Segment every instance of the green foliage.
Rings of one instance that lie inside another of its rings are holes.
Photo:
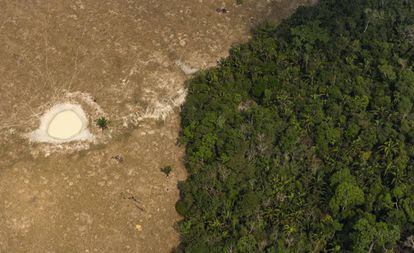
[[[109,121],[108,123],[108,120],[104,117],[100,117],[96,122],[97,126],[101,129],[103,129],[101,130],[107,129]]]
[[[299,8],[295,14],[278,26],[264,24],[255,29],[251,42],[233,47],[228,58],[221,60],[218,67],[200,73],[188,82],[188,96],[182,111],[182,133],[180,142],[186,145],[186,167],[190,177],[179,185],[182,197],[175,207],[185,219],[178,225],[182,236],[181,251],[188,252],[388,252],[403,250],[404,239],[414,234],[414,11],[414,1],[352,0],[321,0],[317,6]]]
[[[351,237],[354,241],[353,248],[353,252],[357,253],[374,252],[379,252],[387,250],[391,250],[393,245],[397,242],[400,237],[400,228],[395,225],[390,225],[383,222],[375,222],[375,216],[371,214],[366,214],[366,217],[362,218],[357,221],[353,227],[354,231]]]
[[[355,208],[355,206],[363,204],[365,202],[364,193],[357,185],[347,182],[343,182],[338,185],[335,191],[334,195],[331,199],[329,203],[330,208],[333,214],[336,215]]]

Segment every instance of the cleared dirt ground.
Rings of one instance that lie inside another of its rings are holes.
[[[235,6],[235,0],[222,1],[210,0],[88,0],[65,1],[61,0],[0,0],[0,252],[168,252],[179,244],[179,236],[174,226],[180,219],[173,207],[179,196],[177,181],[185,179],[185,171],[182,164],[183,148],[176,146],[179,129],[179,107],[185,94],[184,83],[196,69],[203,69],[213,65],[226,54],[232,44],[247,40],[251,26],[267,17],[280,20],[290,14],[300,4],[307,4],[312,0],[245,0],[241,6]],[[38,125],[41,114],[56,103],[70,101],[81,104],[89,116],[91,131],[98,136],[96,143],[75,143],[57,146],[29,142],[25,134],[34,130]],[[92,123],[102,114],[110,120],[109,129],[102,132]],[[169,178],[160,172],[160,168],[170,164],[174,169]],[[223,7],[230,12],[226,13],[216,11]]]

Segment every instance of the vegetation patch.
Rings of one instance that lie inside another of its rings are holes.
[[[170,166],[167,166],[163,167],[159,170],[166,175],[168,177],[172,171],[172,167]]]
[[[104,130],[108,128],[108,125],[109,121],[104,117],[100,117],[96,122],[97,126],[102,130]]]
[[[412,240],[414,233],[414,111],[414,42],[413,37],[414,1],[340,0],[322,0],[318,6],[301,8],[290,18],[279,26],[265,24],[257,28],[250,42],[231,49],[230,56],[220,62],[219,66],[199,74],[189,82],[187,100],[182,111],[182,143],[186,145],[186,165],[189,175],[187,181],[180,184],[181,199],[175,206],[184,219],[179,226],[182,237],[181,251],[188,252],[376,252],[414,250]]]

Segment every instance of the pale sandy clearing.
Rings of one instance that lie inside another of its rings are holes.
[[[46,112],[40,119],[40,127],[27,135],[31,141],[38,142],[59,144],[74,141],[93,141],[94,137],[90,132],[88,128],[88,120],[85,113],[80,105],[76,104],[65,103],[56,105]]]
[[[82,121],[79,117],[74,111],[70,110],[66,110],[58,113],[51,121],[48,126],[47,132],[49,136],[56,139],[65,140],[70,139],[79,134],[83,127]]]

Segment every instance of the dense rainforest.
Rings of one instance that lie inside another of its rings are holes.
[[[181,196],[175,207],[184,218],[178,227],[183,240],[177,252],[414,252],[414,0],[321,0],[317,6],[299,8],[295,14],[278,26],[266,23],[256,28],[250,42],[232,47],[229,57],[220,61],[217,67],[201,72],[188,82],[188,98],[182,109],[182,132],[180,142],[186,146],[186,167],[189,175],[187,180],[179,184]]]

